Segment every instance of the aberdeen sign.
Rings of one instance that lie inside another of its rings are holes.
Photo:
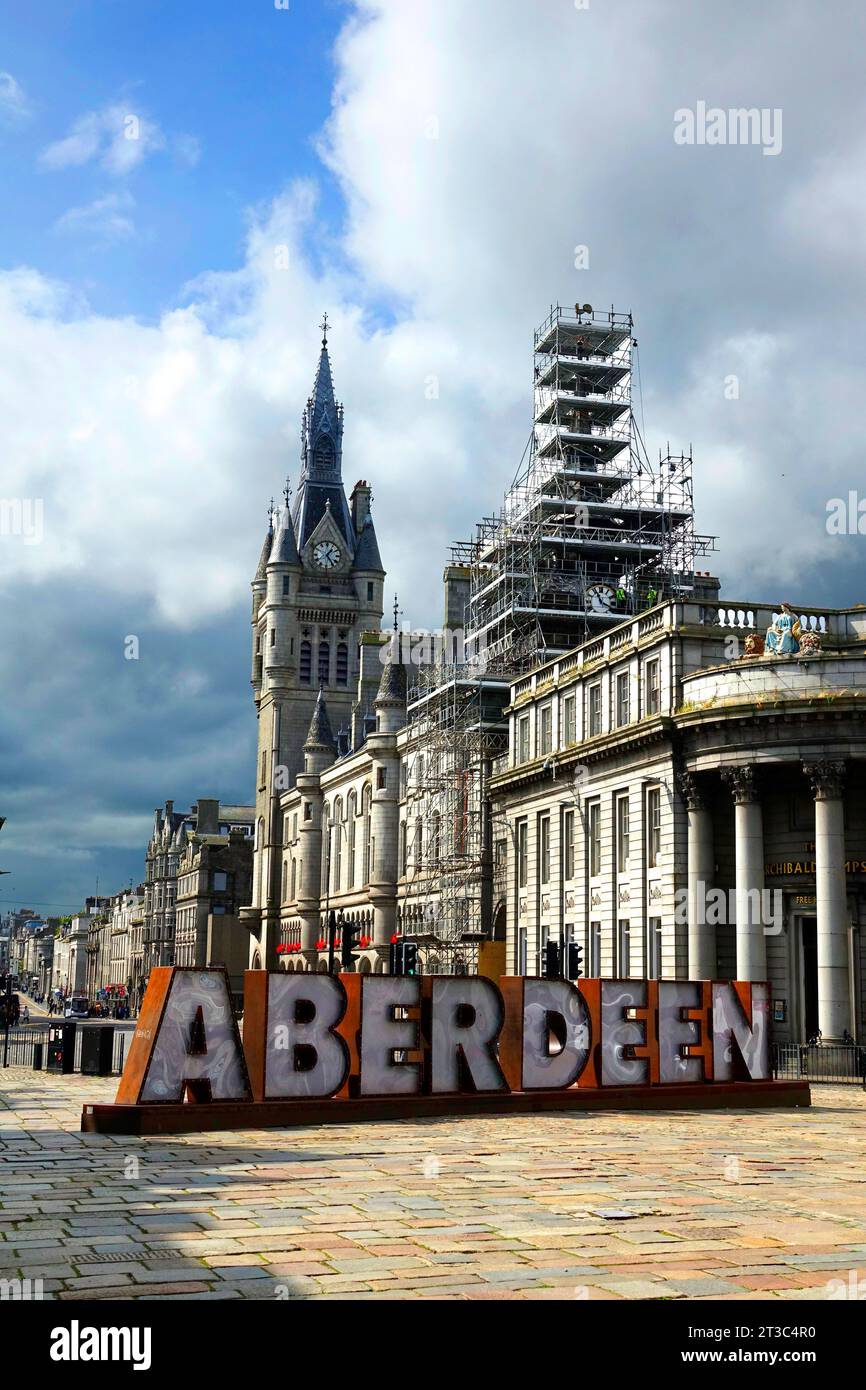
[[[810,1104],[806,1083],[772,1081],[769,1064],[769,989],[765,983],[587,979],[577,982],[525,977],[438,976],[344,975],[250,971],[246,975],[242,1042],[223,969],[165,968],[153,970],[114,1105],[84,1105],[82,1129],[101,1132],[150,1133],[301,1125],[449,1114],[609,1108],[698,1108]]]

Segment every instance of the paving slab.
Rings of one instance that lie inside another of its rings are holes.
[[[866,1095],[854,1086],[814,1087],[811,1110],[464,1117],[332,1127],[132,1138],[79,1133],[82,1103],[112,1101],[116,1081],[9,1069],[0,1074],[0,1269],[12,1277],[44,1278],[45,1297],[57,1299],[405,1299],[792,1301],[832,1297],[834,1281],[866,1288]]]

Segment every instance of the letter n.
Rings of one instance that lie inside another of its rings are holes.
[[[713,982],[713,1073],[715,1081],[729,1081],[739,1079],[764,1080],[770,1077],[769,1054],[769,1008],[768,985],[757,982]]]

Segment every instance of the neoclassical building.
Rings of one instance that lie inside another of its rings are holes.
[[[802,612],[798,618],[762,604],[666,602],[511,683],[508,751],[492,778],[491,789],[507,844],[507,970],[537,975],[547,940],[576,940],[584,946],[585,975],[770,980],[773,1034],[777,1040],[806,1040],[820,1031],[825,1041],[857,1034],[862,1023],[865,979],[861,924],[866,922],[866,804],[862,777],[866,752],[866,609]]]

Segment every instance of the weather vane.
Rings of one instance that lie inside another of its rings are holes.
[[[322,346],[326,348],[327,344],[328,316],[326,311],[323,316],[323,320],[320,326],[323,334],[322,341]]]

